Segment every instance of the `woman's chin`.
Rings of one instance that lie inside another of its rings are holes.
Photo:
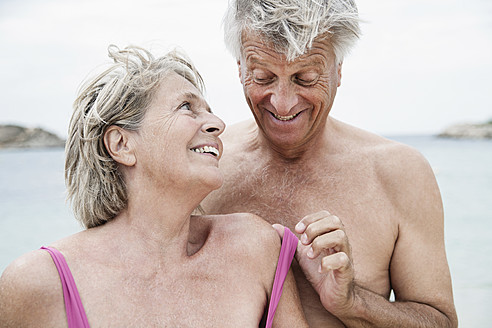
[[[222,175],[220,174],[214,181],[213,186],[213,190],[216,190],[220,188],[223,184],[224,180]]]
[[[216,174],[210,174],[206,176],[202,176],[202,180],[205,185],[209,188],[211,192],[220,188],[222,185],[224,181],[223,175],[220,173]]]

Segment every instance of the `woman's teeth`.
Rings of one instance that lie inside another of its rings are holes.
[[[203,146],[205,147],[196,148],[192,148],[191,150],[198,153],[209,153],[217,157],[219,156],[219,153],[218,149],[212,146]]]

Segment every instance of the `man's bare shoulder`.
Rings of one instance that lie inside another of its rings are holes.
[[[22,325],[41,326],[45,323],[54,322],[58,319],[53,317],[53,313],[64,315],[63,311],[55,311],[51,314],[51,309],[55,309],[59,307],[63,307],[63,298],[61,292],[61,285],[57,270],[48,252],[40,250],[36,250],[23,255],[11,263],[5,270],[0,279],[0,326],[5,327]]]
[[[337,121],[336,126],[341,157],[345,163],[352,163],[353,169],[365,169],[366,174],[371,173],[375,175],[386,191],[387,195],[396,198],[399,198],[394,200],[400,203],[405,199],[411,201],[415,201],[421,190],[431,190],[434,194],[437,188],[433,171],[425,157],[416,149],[410,146],[363,130]]]
[[[232,161],[243,160],[250,154],[255,152],[259,147],[259,132],[256,123],[253,119],[240,122],[227,127],[225,131],[221,136],[224,146],[224,154],[222,162],[225,160],[227,162]]]
[[[360,161],[364,159],[369,162],[376,175],[386,191],[387,195],[393,198],[394,202],[407,212],[415,206],[423,202],[423,197],[435,203],[440,203],[440,197],[434,173],[427,159],[416,149],[408,145],[379,136],[359,129],[351,128],[351,150],[359,156],[352,156]]]
[[[374,164],[374,168],[379,177],[388,185],[392,185],[396,189],[402,189],[403,185],[411,186],[418,186],[418,183],[429,179],[434,181],[435,177],[430,164],[420,151],[408,145],[395,141],[380,137],[376,144],[369,146],[365,149],[366,153],[373,158]]]
[[[251,137],[256,137],[256,123],[252,118],[247,120],[243,121],[227,126],[224,132],[221,136],[221,139],[227,144],[233,146],[240,144],[244,144],[248,139],[248,135],[251,135]]]
[[[427,161],[418,150],[410,146],[381,136],[349,125],[338,121],[336,129],[340,131],[338,135],[341,144],[340,149],[345,150],[348,156],[358,155],[372,160],[378,171],[389,173],[402,173],[403,168],[409,169],[413,167],[419,169],[423,166],[428,167]]]

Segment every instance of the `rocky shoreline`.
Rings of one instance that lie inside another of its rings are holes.
[[[492,121],[481,124],[457,124],[449,127],[439,134],[438,133],[438,137],[450,138],[473,139],[492,139]]]
[[[0,149],[11,148],[52,148],[56,147],[60,148],[65,146],[65,140],[52,133],[40,128],[28,128],[16,125],[0,125]]]
[[[65,145],[65,140],[62,139],[55,134],[40,128],[29,128],[16,125],[0,125],[0,149],[11,148],[63,148]],[[457,124],[449,127],[437,135],[439,137],[446,138],[469,139],[492,139],[492,121],[481,124]]]

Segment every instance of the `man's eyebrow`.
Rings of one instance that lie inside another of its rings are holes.
[[[296,63],[294,61],[294,66],[296,66],[302,69],[308,67],[323,67],[325,64],[322,58],[318,58],[318,56],[312,56],[310,57],[305,59],[301,61]],[[255,55],[250,55],[246,60],[248,64],[252,65],[256,65],[260,67],[261,67],[265,66],[263,60],[262,60]]]
[[[319,67],[324,65],[324,63],[322,60],[318,59],[313,59],[311,60],[307,60],[300,63],[299,67],[303,68],[308,67]]]
[[[191,101],[195,101],[204,102],[206,105],[206,109],[209,113],[213,113],[211,109],[203,98],[204,97],[201,97],[195,93],[193,92],[185,92],[182,96],[182,97]]]

